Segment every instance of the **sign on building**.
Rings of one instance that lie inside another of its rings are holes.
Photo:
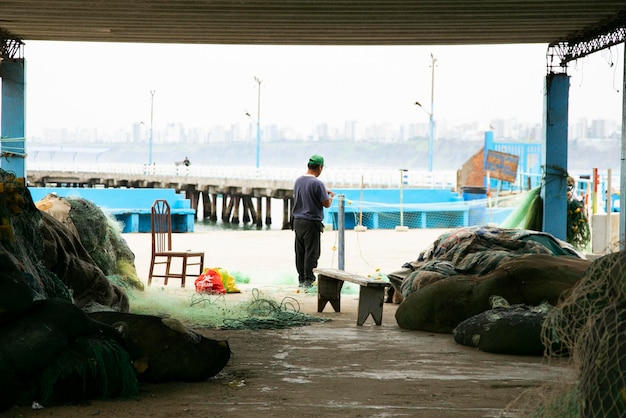
[[[513,183],[516,181],[519,156],[492,150],[488,150],[485,165],[485,171],[488,172],[491,178]]]

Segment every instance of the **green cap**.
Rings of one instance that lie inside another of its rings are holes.
[[[309,165],[316,165],[323,166],[324,164],[324,158],[321,156],[316,154],[316,155],[311,156],[308,162]]]

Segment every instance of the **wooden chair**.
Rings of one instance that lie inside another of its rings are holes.
[[[186,269],[190,266],[199,266],[196,277],[202,273],[204,265],[204,252],[198,252],[189,250],[185,251],[172,251],[172,233],[171,216],[169,203],[166,200],[158,199],[152,204],[151,216],[152,251],[148,282],[150,286],[153,278],[164,278],[164,285],[168,285],[168,278],[174,278],[181,279],[181,287],[185,287],[185,279],[188,274]],[[183,267],[179,270],[173,271],[172,266],[173,259],[180,259]],[[165,272],[161,274],[155,273],[155,265],[165,265]]]

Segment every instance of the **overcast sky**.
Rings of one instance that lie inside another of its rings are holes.
[[[179,121],[191,128],[251,122],[245,111],[257,118],[257,76],[261,81],[261,123],[289,126],[305,131],[320,123],[342,126],[347,119],[364,123],[427,123],[428,115],[414,104],[418,100],[430,111],[432,66],[431,53],[436,58],[434,92],[434,118],[449,125],[477,121],[486,125],[493,118],[516,118],[521,122],[541,122],[543,101],[543,87],[546,70],[546,45],[394,47],[337,47],[129,44],[38,42],[28,41],[24,48],[27,67],[27,135],[39,135],[44,128],[71,128],[128,129],[136,122],[150,122],[151,90],[154,90],[154,128]],[[623,45],[597,53],[570,65],[570,122],[579,117],[621,120],[623,61]]]

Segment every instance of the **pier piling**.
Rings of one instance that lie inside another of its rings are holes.
[[[291,224],[290,220],[291,214],[291,208],[292,200],[288,198],[284,198],[283,201],[283,219],[282,228],[283,230],[290,229],[291,229]]]

